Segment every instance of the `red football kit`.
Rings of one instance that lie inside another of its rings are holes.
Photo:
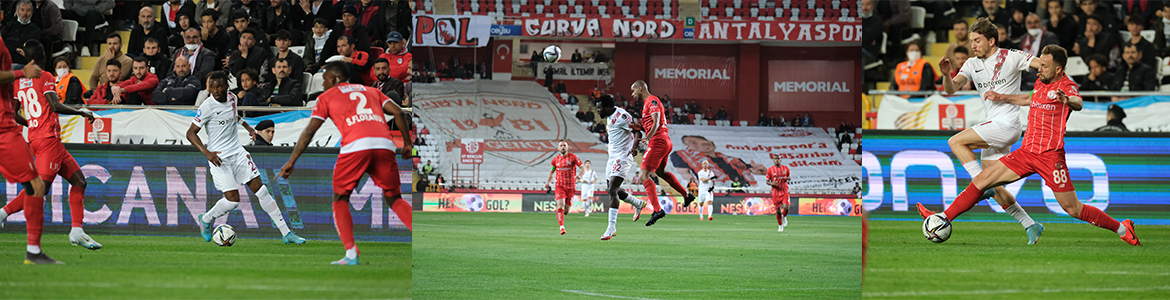
[[[13,85],[5,84],[0,84],[0,158],[0,174],[9,182],[16,182],[21,183],[30,181],[37,176],[32,152],[22,133],[23,128],[15,122],[15,109],[11,101],[15,98]],[[28,245],[39,247],[41,235],[43,228],[43,214],[44,199],[28,196],[26,192],[20,192],[20,194],[14,201],[19,201],[29,209],[24,209]],[[9,52],[3,41],[0,39],[0,71],[11,71],[12,60]]]
[[[778,184],[772,186],[771,193],[772,200],[775,205],[778,205],[782,203],[786,204],[789,203],[789,190],[787,181],[790,174],[789,167],[782,165],[780,166],[773,166],[769,167],[766,173],[766,176],[768,180]]]
[[[565,155],[558,155],[554,156],[551,163],[555,169],[556,182],[555,193],[555,199],[569,199],[576,193],[575,188],[577,168],[584,163],[574,154],[568,153]]]
[[[652,113],[659,113],[657,120],[659,124],[653,136],[648,136],[647,150],[644,154],[641,165],[641,169],[648,174],[654,172],[666,164],[670,153],[674,148],[668,134],[666,111],[661,101],[658,97],[651,95],[645,99],[641,121],[644,132],[648,135],[652,128],[655,128]],[[650,179],[642,182],[647,195],[651,195],[651,203],[655,212],[661,211],[661,206],[656,197],[658,190],[654,180]],[[685,188],[672,173],[667,172],[662,178],[673,188],[684,197],[689,196]]]

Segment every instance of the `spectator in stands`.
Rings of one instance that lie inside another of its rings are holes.
[[[862,43],[863,65],[867,65],[880,60],[882,44],[882,36],[886,29],[883,27],[884,21],[880,15],[874,13],[876,6],[875,0],[862,0],[861,12],[862,22]]]
[[[1142,60],[1143,63],[1152,67],[1158,67],[1157,59],[1157,52],[1152,43],[1144,38],[1141,33],[1145,28],[1145,22],[1139,15],[1130,15],[1124,19],[1128,32],[1130,32],[1131,36],[1130,40],[1124,42],[1122,46],[1135,45],[1141,54]]]
[[[1013,42],[1009,35],[1008,30],[1006,26],[997,26],[998,35],[997,42],[997,47],[1007,49],[1017,49],[1019,48],[1017,44]]]
[[[237,88],[230,91],[236,95],[242,105],[260,105],[261,99],[264,99],[264,90],[260,89],[257,85],[259,81],[259,72],[254,69],[245,69],[238,78],[239,78],[239,84]]]
[[[160,81],[151,95],[153,102],[158,105],[195,105],[197,94],[202,88],[202,83],[198,77],[193,75],[189,60],[185,59],[176,59],[172,70],[167,77]]]
[[[766,126],[770,125],[770,121],[767,116],[763,113],[760,113],[760,114],[757,120],[757,126]]]
[[[253,21],[248,13],[242,10],[237,10],[232,12],[232,20],[233,26],[228,28],[228,40],[226,45],[217,45],[216,53],[227,53],[220,57],[226,57],[233,51],[237,49],[240,42],[240,38],[243,32],[248,29],[254,30],[257,34],[254,34],[255,44],[261,47],[268,47],[267,38],[267,34],[262,34],[263,30],[259,22]]]
[[[429,186],[430,188],[430,183],[428,177],[428,176],[423,175],[425,176],[420,176],[418,182],[415,187],[415,191],[423,192],[427,192],[430,191]]]
[[[1041,49],[1048,45],[1059,45],[1059,40],[1055,33],[1046,32],[1041,19],[1036,13],[1029,13],[1026,18],[1025,24],[1027,32],[1021,42],[1021,50],[1035,57],[1039,57]],[[1021,78],[1021,90],[1031,91],[1037,79],[1038,69],[1032,69],[1022,73]]]
[[[156,26],[154,9],[150,6],[145,6],[139,10],[138,17],[138,23],[131,32],[127,49],[128,55],[135,56],[143,55],[146,40],[152,38],[157,41],[168,41],[167,29],[162,26]]]
[[[169,31],[174,32],[180,32],[186,29],[179,26],[179,22],[178,15],[185,15],[189,18],[195,15],[195,5],[192,1],[184,0],[170,0],[162,5],[163,19],[166,21]]]
[[[406,48],[407,42],[401,34],[396,31],[393,31],[387,34],[386,41],[387,48],[385,53],[380,53],[379,57],[387,59],[390,64],[390,71],[389,75],[397,79],[403,83],[405,94],[399,93],[405,96],[411,92],[411,77],[413,61],[412,55]]]
[[[1112,90],[1112,86],[1115,81],[1113,73],[1112,73],[1107,70],[1108,60],[1104,55],[1096,54],[1087,58],[1089,68],[1090,72],[1082,82],[1080,89],[1084,91],[1107,91]],[[1085,99],[1088,100],[1095,100],[1093,99]],[[1092,98],[1096,97],[1088,97]]]
[[[105,22],[102,12],[113,9],[116,6],[114,0],[72,0],[63,2],[65,10],[62,13],[63,18],[76,21],[80,24],[76,39],[81,45],[86,45],[92,42],[101,36],[93,36],[97,33],[96,26]],[[81,56],[87,56],[91,53],[88,48],[82,48]],[[82,28],[86,29],[84,31],[80,30]],[[97,85],[89,85],[92,87]]]
[[[595,86],[588,96],[591,103],[595,105],[596,105],[598,100],[601,95],[601,93],[599,89],[599,87]]]
[[[711,120],[715,119],[716,115],[713,112],[711,107],[707,107],[706,111],[703,115],[703,119],[706,120]]]
[[[344,3],[340,3],[335,5],[333,1],[317,0],[299,0],[299,5],[302,10],[304,16],[303,21],[303,31],[311,31],[315,25],[317,19],[326,21],[323,25],[327,28],[332,28],[334,20],[340,18],[340,13],[339,9]]]
[[[216,53],[205,47],[200,38],[200,30],[193,28],[189,28],[183,33],[185,46],[174,51],[172,56],[176,61],[183,59],[188,60],[188,73],[198,78],[202,78],[212,71],[216,64]]]
[[[256,46],[256,38],[260,33],[252,29],[245,29],[240,36],[240,42],[236,49],[231,52],[231,56],[224,64],[225,69],[229,70],[233,76],[238,77],[240,73],[246,68],[261,70],[273,55],[267,47],[260,47]]]
[[[389,7],[384,14],[387,19],[388,30],[399,32],[405,36],[410,36],[413,23],[412,9],[409,1],[395,1],[394,5]]]
[[[955,67],[952,68],[951,73],[952,78],[957,75],[959,71],[965,63],[969,57],[969,53],[968,48],[960,46],[954,49],[952,61]],[[958,87],[958,90],[973,90],[973,81],[968,81],[964,86]],[[942,84],[943,77],[940,76],[938,80],[936,80],[936,86]]]
[[[852,190],[852,194],[856,194],[859,197],[861,197],[861,193],[863,190],[859,183],[855,183],[855,185]]]
[[[273,70],[275,74],[275,81],[271,82],[265,84],[265,95],[267,95],[267,99],[261,103],[276,107],[287,106],[304,106],[304,84],[300,77],[289,77],[292,70],[290,63],[290,59],[275,59]]]
[[[327,25],[327,19],[316,18],[311,26],[311,33],[305,40],[305,54],[303,58],[307,67],[304,72],[316,73],[321,67],[316,62],[322,61],[320,56],[323,52],[324,47],[331,33]]]
[[[1142,63],[1141,58],[1142,54],[1138,50],[1136,45],[1129,45],[1124,48],[1123,58],[1126,63],[1120,66],[1117,70],[1115,79],[1111,89],[1112,90],[1125,92],[1130,91],[1157,91],[1159,87],[1157,82],[1155,70],[1150,66]]]
[[[911,21],[911,6],[909,0],[897,0],[893,1],[877,1],[877,12],[884,21],[882,27],[888,35],[889,42],[898,45],[903,41],[903,29],[908,29]],[[890,61],[899,61],[902,59],[901,54],[893,53],[889,53],[886,58],[890,59]]]
[[[1168,40],[1166,37],[1167,33],[1170,33],[1170,4],[1163,6],[1161,17],[1156,19],[1153,23],[1152,27],[1155,32],[1155,36],[1153,44],[1160,56],[1170,55],[1170,46],[1168,46]]]
[[[290,3],[285,0],[271,0],[268,5],[264,7],[265,19],[265,23],[261,24],[265,33],[270,34],[275,34],[281,30],[289,32],[291,36],[290,40],[293,39],[299,41],[303,40],[303,33],[300,22],[302,21],[303,17],[299,8],[293,8]]]
[[[700,110],[700,108],[696,101],[692,100],[691,103],[691,109],[690,113],[694,114],[698,114]],[[635,106],[637,107],[641,107],[640,104],[639,106]]]
[[[177,28],[170,30],[171,34],[168,39],[168,46],[173,47],[179,47],[184,45],[184,41],[183,32],[190,28],[195,28],[194,23],[191,16],[184,13],[180,13],[176,18],[176,23]]]
[[[890,90],[895,91],[932,91],[936,90],[934,83],[936,79],[936,75],[930,63],[922,59],[920,47],[917,42],[912,42],[906,46],[907,61],[898,64],[895,70],[894,78],[891,82]]]
[[[798,115],[795,116],[791,124],[785,124],[794,127],[804,127],[804,124],[802,123],[803,119]]]
[[[968,35],[969,31],[969,28],[966,20],[956,20],[953,25],[953,33],[955,37],[955,42],[948,44],[946,52],[946,57],[955,60],[954,52],[957,47],[964,47],[968,49],[971,47],[971,41]]]
[[[368,52],[356,50],[354,42],[359,38],[352,38],[348,36],[340,36],[336,42],[336,54],[342,56],[341,61],[345,62],[351,69],[351,74],[361,74],[369,72],[373,62],[370,58]],[[351,78],[351,82],[360,84],[364,84],[360,76],[355,76],[355,78]]]
[[[274,34],[272,38],[277,49],[277,53],[273,55],[272,59],[287,59],[290,67],[290,71],[289,76],[294,78],[301,79],[305,69],[304,60],[298,55],[289,50],[292,44],[292,36],[288,31],[280,30]],[[262,82],[271,82],[274,78],[274,73],[273,69],[275,65],[275,61],[268,61],[270,62],[266,65],[269,69],[265,70],[265,74],[262,78]]]
[[[432,164],[431,160],[427,160],[426,164],[421,168],[423,177],[425,177],[431,175],[434,171],[434,167]]]
[[[104,66],[105,70],[102,74],[104,83],[93,89],[92,94],[87,101],[87,104],[93,105],[120,104],[122,99],[116,97],[110,90],[121,83],[122,65],[118,60],[106,60]]]
[[[1066,49],[1072,49],[1076,42],[1078,34],[1077,25],[1073,18],[1065,13],[1063,1],[1059,0],[1047,1],[1047,10],[1049,17],[1046,21],[1046,27],[1048,31],[1056,34],[1058,38],[1060,46]]]
[[[1107,124],[1094,130],[1096,132],[1128,132],[1130,131],[1123,122],[1123,120],[1126,116],[1124,110],[1119,106],[1115,104],[1111,104],[1108,108],[1106,117],[1107,119]]]
[[[111,77],[107,76],[103,76],[108,70],[107,61],[115,61],[120,63],[122,67],[118,70],[122,72],[120,76],[115,79],[115,82],[120,82],[124,78],[129,78],[132,67],[132,59],[121,52],[121,47],[122,37],[117,33],[111,33],[106,40],[106,48],[101,57],[97,60],[92,74],[87,85],[92,87],[101,85],[106,83]]]
[[[374,63],[372,68],[374,75],[375,82],[372,86],[378,89],[384,94],[388,96],[392,92],[402,96],[398,98],[400,101],[395,102],[400,106],[409,107],[409,97],[405,92],[405,87],[402,81],[390,76],[390,62],[384,57],[379,57]],[[393,96],[391,99],[395,99]]]
[[[543,70],[544,76],[544,86],[551,92],[555,92],[553,84],[553,75],[555,72],[551,64]]]
[[[264,4],[257,0],[239,0],[234,2],[233,11],[243,11],[252,22],[250,23],[258,25],[266,23],[265,14],[263,7]],[[236,28],[236,30],[244,30],[241,28]],[[233,15],[233,20],[234,19],[234,12]]]
[[[369,51],[370,43],[369,35],[366,27],[362,25],[358,22],[358,11],[356,7],[352,5],[346,5],[342,14],[342,23],[335,26],[326,42],[323,53],[317,63],[317,70],[325,65],[327,59],[335,55],[339,54],[339,40],[341,36],[346,36],[350,38],[346,41],[355,52],[360,52],[365,53]],[[369,63],[373,61],[371,58],[362,63]],[[367,66],[360,71],[368,71],[369,67]],[[342,56],[349,57],[354,54],[344,55]],[[355,78],[360,76],[354,76]]]
[[[152,100],[152,91],[159,85],[159,81],[156,75],[149,72],[148,61],[145,57],[140,56],[134,59],[132,63],[132,77],[109,89],[115,99],[121,99],[122,104],[131,105],[139,105],[143,104],[150,105],[156,105]]]
[[[564,82],[564,80],[561,80],[556,86],[556,93],[565,93],[567,92],[567,88]],[[574,105],[577,103],[569,103]]]
[[[583,58],[579,50],[580,49],[575,49],[574,52],[571,57],[571,62],[574,63],[579,63],[583,62]]]
[[[802,122],[805,127],[813,127],[813,121],[810,113],[806,112],[805,116],[803,118]]]
[[[41,35],[42,43],[47,51],[46,54],[60,48],[56,46],[61,43],[64,31],[64,26],[60,8],[53,2],[46,0],[33,0],[34,11],[32,19],[33,23],[38,25],[41,29]]]
[[[368,37],[372,45],[376,45],[384,48],[385,44],[381,38],[387,34],[385,30],[385,19],[382,7],[379,5],[375,5],[375,0],[361,0],[357,6],[358,14],[358,22],[362,25],[367,28]]]
[[[170,69],[171,64],[171,60],[165,56],[161,50],[159,42],[153,38],[148,38],[144,44],[143,53],[138,57],[143,57],[147,59],[148,71],[157,76],[166,76]]]
[[[581,122],[586,122],[585,114],[584,111],[580,111],[580,109],[575,115],[576,118]]]
[[[230,35],[217,25],[219,19],[219,14],[213,10],[205,10],[199,18],[202,20],[200,28],[200,39],[203,45],[210,45],[212,49],[216,54],[216,61],[222,61],[228,57],[231,51],[227,51],[226,45],[229,44]]]
[[[1098,32],[1106,32],[1112,34],[1117,34],[1119,26],[1115,15],[1107,11],[1109,6],[1098,6],[1098,1],[1094,0],[1080,0],[1079,5],[1080,9],[1075,16],[1078,26],[1077,34],[1085,33],[1088,28],[1088,24],[1089,20],[1095,20],[1099,27]]]
[[[596,114],[589,108],[587,108],[586,111],[585,116],[586,122],[594,122],[594,121],[596,118]]]
[[[255,133],[253,137],[254,145],[257,146],[273,146],[272,141],[274,137],[275,131],[275,126],[274,121],[270,120],[262,120],[254,127]]]
[[[600,51],[596,51],[594,57],[594,63],[603,63],[607,62],[607,57]]]
[[[34,7],[31,0],[21,0],[15,4],[15,19],[5,22],[2,28],[0,28],[0,34],[11,56],[14,70],[22,67],[27,63],[27,59],[17,49],[21,48],[28,41],[35,40],[41,38],[41,26],[32,22],[32,16],[34,11]]]
[[[715,117],[716,120],[728,120],[728,115],[724,107],[722,105],[716,114]]]
[[[772,127],[786,127],[790,126],[789,122],[787,121],[783,115],[779,115],[778,118],[776,114],[773,114],[772,121]]]
[[[80,79],[71,72],[71,68],[69,64],[69,59],[65,56],[58,56],[53,60],[56,71],[54,75],[56,75],[56,92],[61,102],[65,104],[84,104],[85,100],[82,96],[86,90]]]
[[[230,18],[231,6],[231,0],[199,0],[199,3],[195,5],[195,10],[193,15],[199,17],[197,24],[201,27],[206,27],[205,24],[212,24],[214,27],[225,28],[229,26],[228,22]],[[214,16],[210,20],[202,18],[207,12],[211,12],[210,16]]]
[[[538,69],[538,63],[544,61],[543,57],[538,53],[535,49],[530,57],[530,64],[533,70],[535,76],[539,74]]]

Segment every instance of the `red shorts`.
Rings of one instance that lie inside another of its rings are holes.
[[[641,169],[645,170],[654,171],[666,164],[670,152],[672,151],[673,147],[671,140],[667,137],[653,137],[648,142],[648,148],[641,163]]]
[[[32,152],[21,131],[15,130],[0,131],[0,157],[4,157],[0,161],[0,174],[9,182],[23,183],[31,180],[37,176],[37,172],[34,166],[34,157]]]
[[[394,152],[386,149],[373,149],[341,154],[339,155],[333,174],[333,192],[342,195],[349,195],[355,187],[363,173],[367,173],[377,186],[391,192],[390,196],[399,196],[401,192],[401,181],[398,174],[398,168]]]
[[[772,192],[771,197],[774,205],[785,204],[789,204],[789,195],[786,193]]]
[[[38,139],[30,143],[36,158],[35,166],[41,179],[52,182],[58,174],[67,180],[76,172],[80,170],[79,165],[58,139]]]
[[[1000,158],[1000,162],[1022,178],[1035,174],[1039,174],[1043,179],[1046,185],[1051,188],[1053,192],[1067,192],[1075,190],[1069,178],[1069,174],[1065,158],[1065,151],[1062,149],[1037,154],[1021,150],[1013,151],[1006,156]]]
[[[558,184],[555,188],[555,199],[570,199],[576,194],[575,185],[563,186]]]

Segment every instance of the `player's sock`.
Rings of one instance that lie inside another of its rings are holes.
[[[679,182],[673,173],[666,172],[666,175],[662,177],[668,184],[670,186],[678,192],[684,198],[688,197],[688,193],[684,185]]]
[[[72,227],[70,233],[71,236],[75,235],[79,235],[84,234],[84,229],[83,231],[82,227]]]
[[[78,186],[71,186],[69,193],[70,216],[71,214],[72,227],[77,228],[82,227],[84,216],[84,195],[85,189]]]
[[[658,192],[657,193],[656,185],[653,179],[648,179],[642,183],[648,195],[648,200],[651,204],[653,208],[653,211],[657,212],[661,210],[661,206],[659,202],[660,201],[656,201]]]
[[[557,219],[560,226],[564,226],[564,210],[562,209],[557,209]]]
[[[32,197],[25,194],[22,190],[14,200],[8,203],[2,208],[6,216],[11,215],[22,210],[24,205],[24,197]]]
[[[982,169],[979,161],[973,161],[965,163],[964,162],[963,166],[968,172],[971,178],[975,178],[980,172],[981,174]]]
[[[949,221],[953,221],[958,216],[972,208],[978,201],[978,197],[982,195],[983,192],[976,188],[974,184],[969,184],[965,190],[961,192],[948,208],[944,212]]]
[[[1036,223],[1017,202],[1009,206],[1003,207],[1005,211],[1018,221],[1019,221],[1024,228],[1027,228],[1032,225]]]
[[[356,248],[353,235],[353,222],[348,201],[333,201],[333,211],[335,226],[347,252],[347,257],[351,258],[356,258]],[[350,255],[350,251],[355,251],[351,257]]]
[[[1119,233],[1120,235],[1124,235],[1125,231],[1121,230],[1121,223],[1104,212],[1097,208],[1089,205],[1084,205],[1079,216],[1079,219],[1087,222],[1093,225]]]
[[[212,223],[217,218],[225,215],[232,210],[238,207],[239,203],[230,201],[225,198],[221,198],[207,213],[203,215],[203,223]]]
[[[787,226],[787,222],[786,213],[785,216],[782,217],[782,224],[783,226]]]
[[[707,205],[708,218],[711,218],[713,214],[713,203]]]
[[[640,207],[644,205],[644,201],[635,197],[635,196],[631,194],[627,194],[627,198],[620,198],[619,200],[630,204],[636,207]]]
[[[1126,232],[1128,229],[1125,225],[1124,223],[1120,223],[1118,228],[1116,231],[1119,235],[1120,236],[1124,237]]]
[[[778,223],[778,225],[782,226],[784,225],[782,217],[782,213],[778,210],[776,214],[776,218]]]
[[[287,235],[290,231],[283,217],[283,213],[278,205],[269,192],[268,188],[263,185],[255,193],[259,201],[260,206],[267,212],[274,225],[280,230],[282,236]]]
[[[28,253],[35,254],[39,254],[41,253],[41,249],[40,246],[28,245],[26,246],[26,250]]]
[[[616,228],[616,224],[619,210],[618,208],[610,208],[608,214],[608,229],[612,229]]]
[[[352,247],[354,248],[347,248],[346,253],[346,258],[351,259],[356,259],[358,254],[356,247]]]
[[[395,212],[397,216],[408,228],[408,230],[412,230],[412,208],[410,204],[403,199],[399,198],[390,205],[391,210]],[[385,196],[388,200],[390,196],[388,192]]]
[[[27,238],[30,251],[31,253],[34,246],[38,247],[36,253],[39,253],[39,248],[43,226],[43,220],[44,216],[43,212],[44,204],[44,197],[41,198],[30,196],[25,197],[24,210],[24,215],[26,219]]]

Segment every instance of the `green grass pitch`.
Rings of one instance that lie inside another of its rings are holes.
[[[637,299],[856,299],[860,297],[860,218],[791,216],[785,232],[778,232],[774,216],[715,216],[714,221],[699,221],[697,215],[668,215],[652,227],[643,226],[649,215],[634,223],[628,213],[619,217],[616,237],[609,241],[598,240],[606,228],[607,213],[596,213],[587,218],[579,213],[566,216],[567,235],[560,236],[554,213],[495,213],[415,212],[414,217],[414,275],[413,294],[416,299],[597,299],[614,298]]]
[[[309,240],[305,245],[286,245],[276,239],[238,239],[233,247],[220,247],[197,236],[177,237],[91,235],[105,247],[97,252],[70,245],[66,234],[46,234],[42,240],[42,247],[52,258],[68,263],[64,265],[23,265],[26,241],[23,226],[18,226],[20,233],[10,232],[0,234],[0,299],[302,299],[306,298],[321,299],[393,299],[410,298],[411,263],[411,245],[407,243],[357,242],[362,253],[359,266],[334,266],[329,263],[341,258],[344,251],[340,241]],[[5,231],[15,230],[11,225]]]
[[[1034,215],[1046,228],[1037,245],[1028,245],[1022,226],[1016,222],[975,222],[962,219],[1006,219],[991,213],[968,213],[955,222],[950,240],[937,245],[925,239],[921,232],[921,221],[870,221],[863,298],[870,299],[941,298],[952,299],[1164,299],[1170,296],[1170,232],[1170,226],[1137,224],[1136,232],[1143,245],[1138,247],[1127,245],[1116,234],[1075,219],[1048,214]],[[1127,217],[1120,214],[1119,220]]]

